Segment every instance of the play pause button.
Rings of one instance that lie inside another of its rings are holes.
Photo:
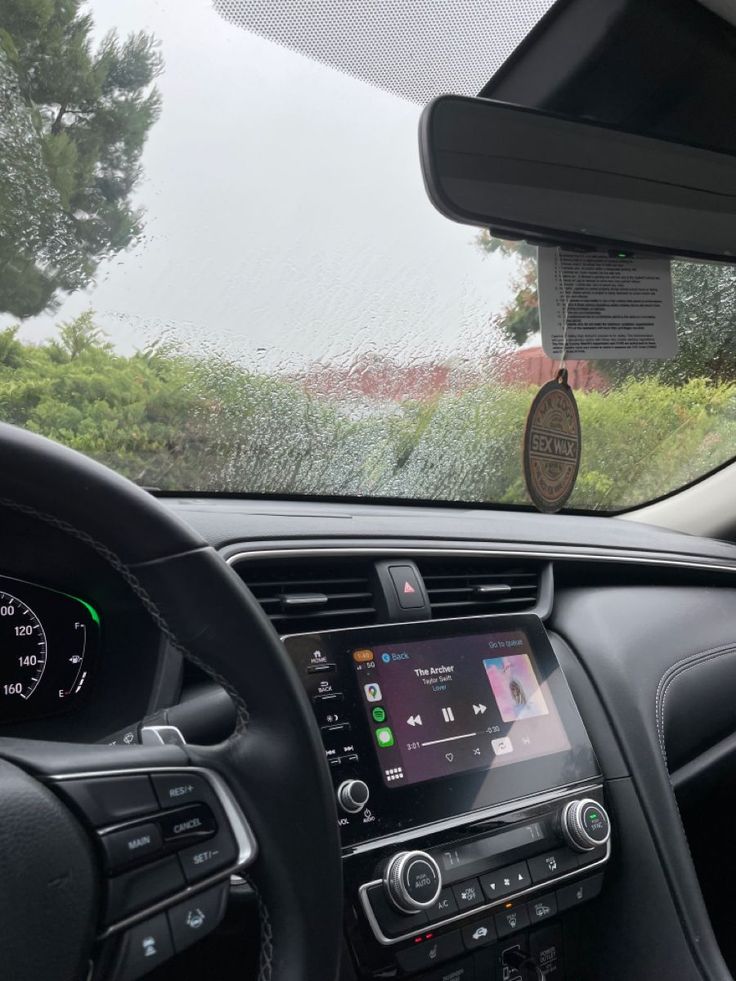
[[[501,898],[513,894],[530,886],[531,880],[526,862],[521,862],[481,877],[481,883],[485,896],[490,900]]]

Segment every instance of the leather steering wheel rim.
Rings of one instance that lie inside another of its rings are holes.
[[[272,625],[239,577],[204,540],[154,497],[118,474],[78,453],[39,436],[0,423],[0,513],[6,521],[19,512],[59,529],[95,550],[125,580],[176,650],[226,688],[236,704],[237,728],[226,742],[214,747],[161,747],[155,761],[208,768],[226,783],[250,825],[257,844],[257,855],[246,874],[257,892],[261,922],[260,981],[332,981],[337,976],[342,926],[342,870],[334,794],[317,725],[301,684]],[[44,779],[66,767],[79,770],[149,766],[154,755],[148,747],[92,747],[0,738],[0,758],[14,763],[32,777]]]

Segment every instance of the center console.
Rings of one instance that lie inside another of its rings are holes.
[[[413,622],[290,636],[283,639],[314,707],[335,789],[344,854],[347,937],[360,975],[385,978],[416,974],[438,981],[490,981],[549,977],[561,981],[565,965],[560,916],[599,894],[610,849],[610,829],[597,759],[541,621],[529,614]]]

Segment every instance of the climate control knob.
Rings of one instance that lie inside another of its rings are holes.
[[[609,817],[606,811],[597,801],[590,799],[583,799],[570,802],[564,807],[561,818],[561,828],[563,835],[571,847],[580,852],[587,852],[604,845],[609,841],[611,828]]]
[[[396,854],[388,863],[384,879],[384,885],[389,899],[395,908],[404,913],[413,913],[431,907],[438,899],[442,886],[442,875],[437,863],[428,853],[421,851],[405,851]]]
[[[341,808],[348,813],[359,813],[364,807],[369,799],[370,793],[368,785],[363,781],[359,779],[350,779],[342,782],[338,788],[337,793],[337,799]]]

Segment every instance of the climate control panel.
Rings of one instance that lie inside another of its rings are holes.
[[[414,848],[390,846],[345,859],[346,879],[355,914],[354,927],[349,933],[356,959],[365,976],[405,975],[437,968],[437,979],[444,977],[439,965],[447,963],[450,977],[463,981],[475,977],[476,959],[490,969],[489,977],[520,978],[512,962],[540,957],[557,966],[549,977],[562,977],[561,931],[555,920],[599,895],[610,851],[611,824],[600,787],[563,793],[550,800],[447,832],[429,833],[412,841]]]

